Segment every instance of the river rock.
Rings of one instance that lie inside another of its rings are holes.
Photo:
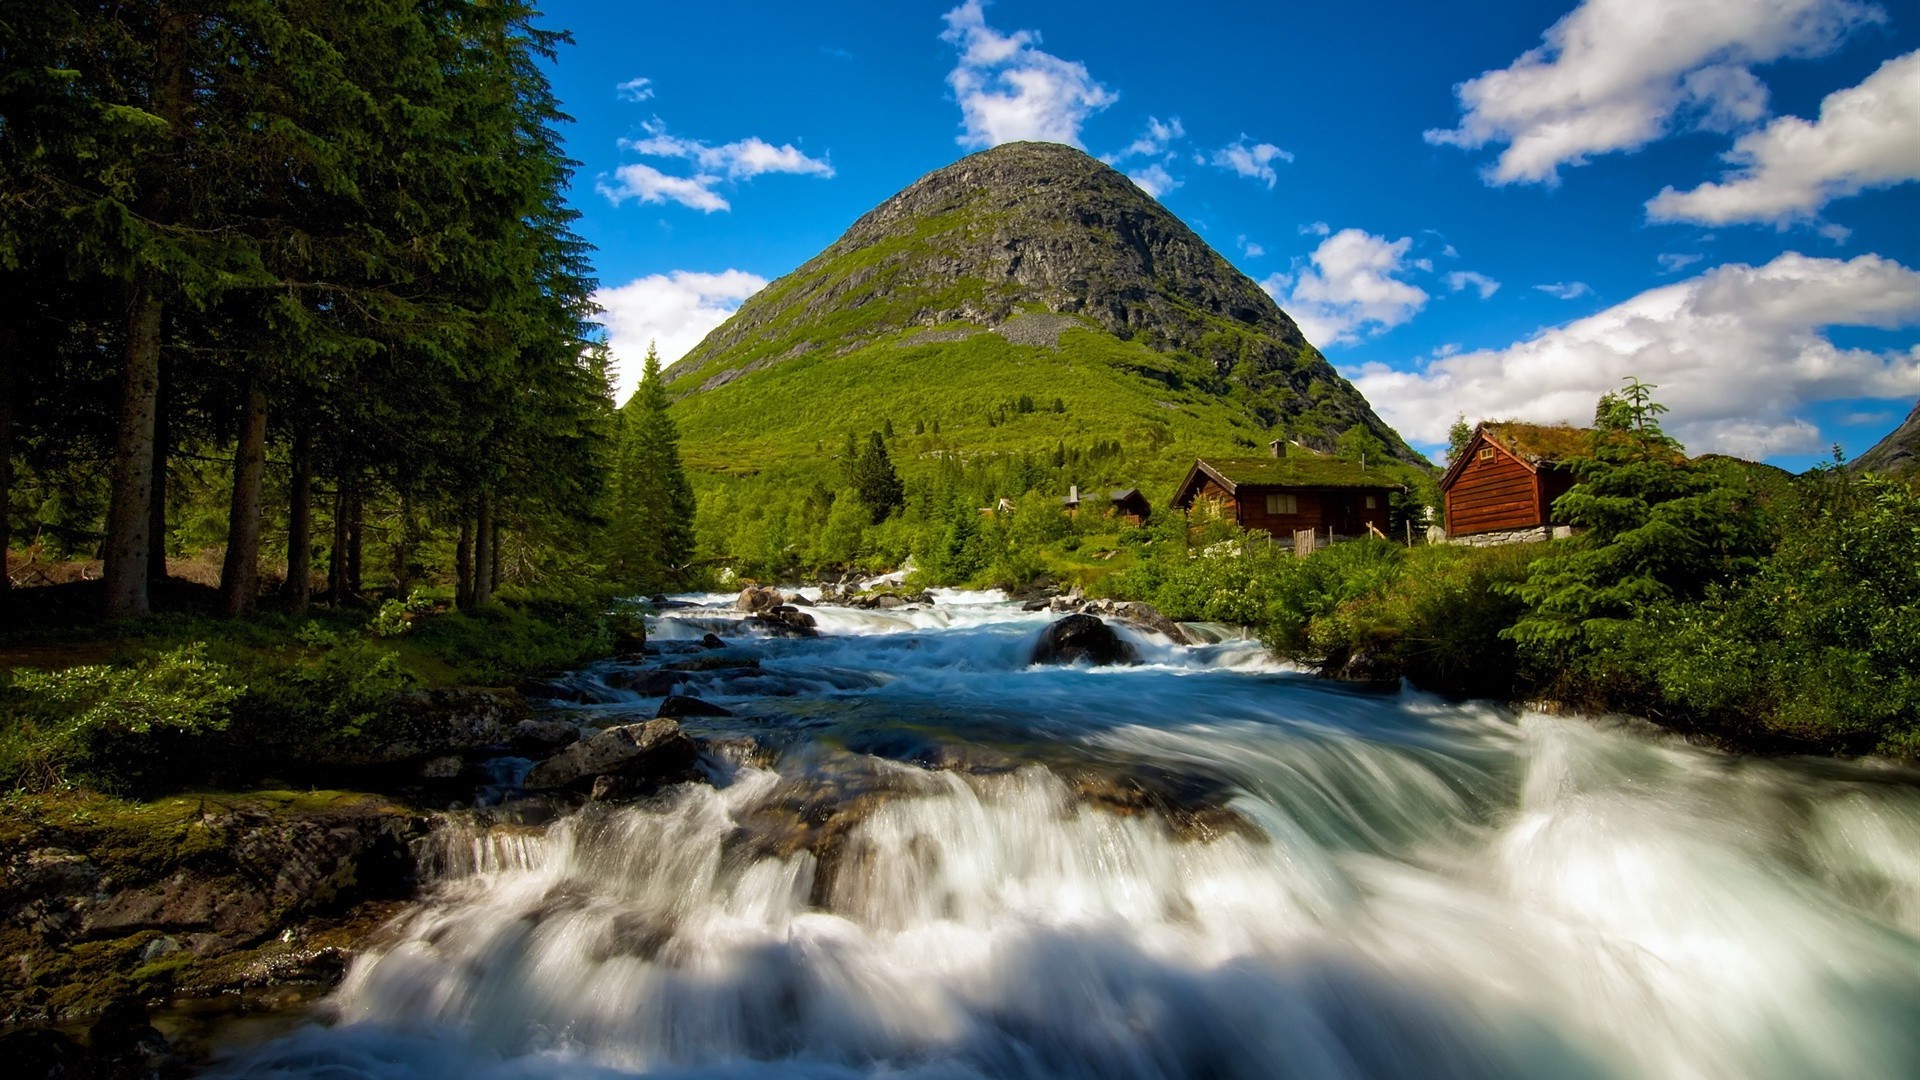
[[[662,702],[656,714],[657,718],[704,717],[731,717],[735,714],[723,707],[689,695],[670,695]]]
[[[529,719],[516,724],[510,734],[510,745],[515,751],[530,757],[539,758],[549,756],[556,751],[580,740],[580,730],[575,724],[559,719]]]
[[[1166,636],[1175,644],[1193,644],[1182,628],[1151,605],[1144,602],[1101,600],[1089,602],[1083,606],[1082,611],[1089,614],[1109,616]]]
[[[685,672],[690,673],[735,670],[756,670],[761,666],[758,658],[738,656],[725,656],[713,654],[668,663],[662,666],[668,672]]]
[[[432,758],[422,764],[417,771],[418,777],[428,780],[450,780],[459,776],[465,767],[465,760],[459,755],[455,754]]]
[[[724,649],[729,647],[728,643],[713,633],[709,632],[702,637],[699,643],[700,647],[707,649]]]
[[[504,742],[512,726],[528,716],[527,704],[516,692],[468,688],[447,688],[397,694],[397,713],[389,721],[375,726],[373,735],[352,743],[321,764],[380,766],[416,763],[451,754],[476,751]]]
[[[528,791],[555,790],[580,787],[591,788],[594,777],[616,775],[660,781],[677,778],[691,769],[698,749],[673,719],[658,718],[646,722],[611,728],[576,743],[536,767],[528,774],[524,785]]]
[[[778,589],[768,586],[749,585],[742,589],[736,600],[736,608],[751,615],[768,611],[785,604],[785,599]]]
[[[609,686],[629,690],[646,697],[663,696],[673,693],[687,678],[682,670],[653,669],[637,671],[617,672],[608,676],[606,680]]]
[[[816,622],[811,615],[788,605],[783,605],[752,617],[754,621],[776,636],[789,637],[817,637]]]
[[[29,978],[0,980],[0,1024],[70,1021],[100,1014],[118,995],[150,996],[171,991],[214,994],[272,984],[273,971],[257,971],[248,958],[288,952],[281,939],[318,919],[351,918],[363,908],[393,903],[415,892],[414,844],[428,832],[429,818],[379,796],[326,793],[278,793],[252,796],[192,795],[139,804],[87,801],[85,815],[22,804],[0,836],[0,924],[17,929],[9,944],[11,964]],[[377,914],[329,941],[348,950],[396,913],[382,906]],[[155,961],[164,961],[162,975],[151,975]]]
[[[1030,658],[1030,663],[1063,665],[1084,661],[1091,666],[1138,663],[1138,657],[1134,648],[1097,617],[1075,613],[1053,623],[1042,631]]]

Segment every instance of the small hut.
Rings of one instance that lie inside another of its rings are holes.
[[[1305,531],[1351,537],[1372,531],[1384,534],[1388,524],[1388,500],[1391,492],[1405,489],[1378,469],[1330,457],[1290,456],[1270,458],[1213,458],[1197,460],[1177,490],[1171,506],[1184,511],[1204,500],[1242,527],[1284,537]]]
[[[1115,514],[1134,525],[1144,524],[1151,515],[1150,502],[1138,488],[1129,488],[1110,491],[1110,502]]]
[[[1480,424],[1440,481],[1445,503],[1445,528],[1449,539],[1476,537],[1480,543],[1543,539],[1564,522],[1554,519],[1552,503],[1577,482],[1566,462],[1587,452],[1591,431],[1566,425],[1545,425],[1510,422]]]

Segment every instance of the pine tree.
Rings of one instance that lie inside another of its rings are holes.
[[[656,350],[650,343],[638,389],[620,412],[620,429],[614,485],[613,525],[615,574],[625,582],[647,588],[663,587],[680,573],[692,557],[694,498],[678,453],[677,429],[668,411],[669,403]]]
[[[872,432],[867,444],[854,461],[851,478],[854,497],[867,509],[872,523],[877,524],[884,520],[893,510],[904,505],[904,487],[893,466],[881,433]]]

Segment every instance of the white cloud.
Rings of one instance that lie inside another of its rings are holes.
[[[1857,398],[1910,400],[1920,394],[1920,345],[1882,351],[1835,346],[1824,331],[1832,326],[1898,327],[1920,323],[1920,273],[1873,254],[1842,262],[1789,252],[1761,267],[1726,264],[1687,280],[1658,287],[1612,307],[1500,349],[1480,350],[1433,360],[1417,371],[1395,371],[1381,364],[1366,364],[1353,380],[1383,417],[1415,442],[1441,444],[1454,417],[1588,423],[1597,397],[1633,375],[1660,386],[1656,396],[1671,408],[1666,426],[1694,452],[1718,451],[1753,457],[1819,449],[1818,428],[1799,413],[1808,402]]]
[[[616,168],[611,182],[603,175],[596,184],[596,190],[616,205],[631,197],[646,203],[673,202],[708,213],[730,210],[730,203],[714,189],[724,181],[738,181],[769,173],[812,175],[830,179],[835,173],[828,161],[812,158],[790,144],[775,146],[756,136],[717,146],[671,134],[658,119],[642,125],[645,138],[618,140],[621,147],[643,155],[692,161],[700,171],[691,176],[672,176],[641,162]]]
[[[669,176],[646,164],[634,163],[616,168],[611,184],[603,175],[596,184],[596,190],[616,205],[631,197],[645,203],[661,203],[672,202],[708,213],[729,210],[731,205],[713,189],[723,178],[706,174],[689,177]]]
[[[1663,273],[1676,273],[1685,268],[1702,260],[1704,256],[1698,253],[1662,253],[1657,256],[1657,261]]]
[[[985,24],[982,0],[969,0],[943,15],[947,26],[940,38],[960,49],[960,60],[947,79],[963,112],[963,132],[956,140],[963,147],[984,148],[1011,141],[1034,140],[1081,146],[1080,131],[1087,117],[1117,101],[1117,95],[1092,78],[1084,64],[1059,58],[1036,48],[1041,35],[1027,29],[1004,35]]]
[[[1920,179],[1920,50],[1888,61],[1857,86],[1834,92],[1823,100],[1817,121],[1785,116],[1737,139],[1727,157],[1735,168],[1718,182],[1709,182],[1684,193],[1668,186],[1646,204],[1649,220],[1705,223],[1760,222],[1786,223],[1810,218],[1829,202],[1868,189]]]
[[[654,91],[651,86],[651,79],[644,77],[637,77],[616,85],[616,94],[620,99],[632,102],[640,102],[648,100],[654,96]]]
[[[1249,239],[1245,234],[1236,237],[1236,244],[1247,258],[1257,258],[1266,254],[1263,246]]]
[[[1405,257],[1413,242],[1410,237],[1392,241],[1349,227],[1327,237],[1309,256],[1310,265],[1295,275],[1274,274],[1261,284],[1292,316],[1310,342],[1322,347],[1356,340],[1362,331],[1377,334],[1410,320],[1430,298],[1424,290],[1396,277],[1409,267]]]
[[[1214,152],[1209,160],[1212,165],[1226,169],[1240,176],[1263,181],[1270,190],[1277,183],[1277,173],[1273,166],[1274,161],[1290,163],[1295,159],[1293,154],[1269,143],[1248,144],[1248,136],[1243,133],[1237,141]]]
[[[1134,156],[1157,157],[1167,152],[1172,142],[1184,137],[1186,133],[1178,116],[1165,123],[1149,115],[1146,130],[1130,144],[1115,154],[1103,156],[1102,160],[1109,164],[1114,164]]]
[[[1501,286],[1500,282],[1484,274],[1472,271],[1452,271],[1445,276],[1446,283],[1451,291],[1460,292],[1470,287],[1476,289],[1480,299],[1490,298]]]
[[[1592,288],[1584,282],[1574,281],[1534,285],[1533,289],[1562,300],[1571,300],[1591,294]]]
[[[1147,194],[1157,199],[1183,185],[1183,181],[1171,176],[1161,164],[1155,163],[1141,170],[1128,174],[1129,178]]]
[[[645,138],[620,140],[620,146],[646,156],[678,158],[693,161],[701,168],[737,180],[770,173],[809,175],[831,178],[836,174],[827,161],[810,157],[789,143],[775,146],[756,136],[717,146],[668,133],[664,124],[655,120],[642,125],[647,134]]]
[[[1751,72],[1753,66],[1792,56],[1816,56],[1832,50],[1853,28],[1886,18],[1880,8],[1860,0],[1586,0],[1543,33],[1544,45],[1524,53],[1506,68],[1486,72],[1454,88],[1463,113],[1458,128],[1426,131],[1427,141],[1472,149],[1492,144],[1506,145],[1485,176],[1490,183],[1557,182],[1559,166],[1585,164],[1591,155],[1638,148],[1667,135],[1676,123],[1726,132],[1766,116],[1766,89]]]
[[[1325,221],[1317,221],[1299,226],[1298,231],[1301,235],[1314,235],[1324,237],[1330,235],[1332,229]]]
[[[614,360],[616,386],[615,401],[624,402],[637,384],[649,342],[655,343],[663,366],[677,361],[736,310],[741,302],[767,284],[766,278],[732,268],[716,274],[678,270],[639,278],[622,286],[599,289],[592,298],[604,311],[600,318],[607,331],[610,352]]]

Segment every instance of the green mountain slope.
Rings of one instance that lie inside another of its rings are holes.
[[[1074,148],[1024,142],[997,147],[930,174],[870,212],[822,254],[759,293],[668,372],[688,459],[696,468],[742,474],[838,447],[847,430],[939,428],[939,436],[904,448],[903,472],[917,453],[1049,449],[1064,440],[1117,439],[1142,472],[1160,475],[1197,453],[1260,446],[1278,436],[1325,444],[1358,425],[1404,461],[1424,463],[1327,362],[1265,293],[1120,173]]]
[[[1849,465],[1856,471],[1871,471],[1891,475],[1904,475],[1920,471],[1920,404],[1916,404],[1903,423]]]

